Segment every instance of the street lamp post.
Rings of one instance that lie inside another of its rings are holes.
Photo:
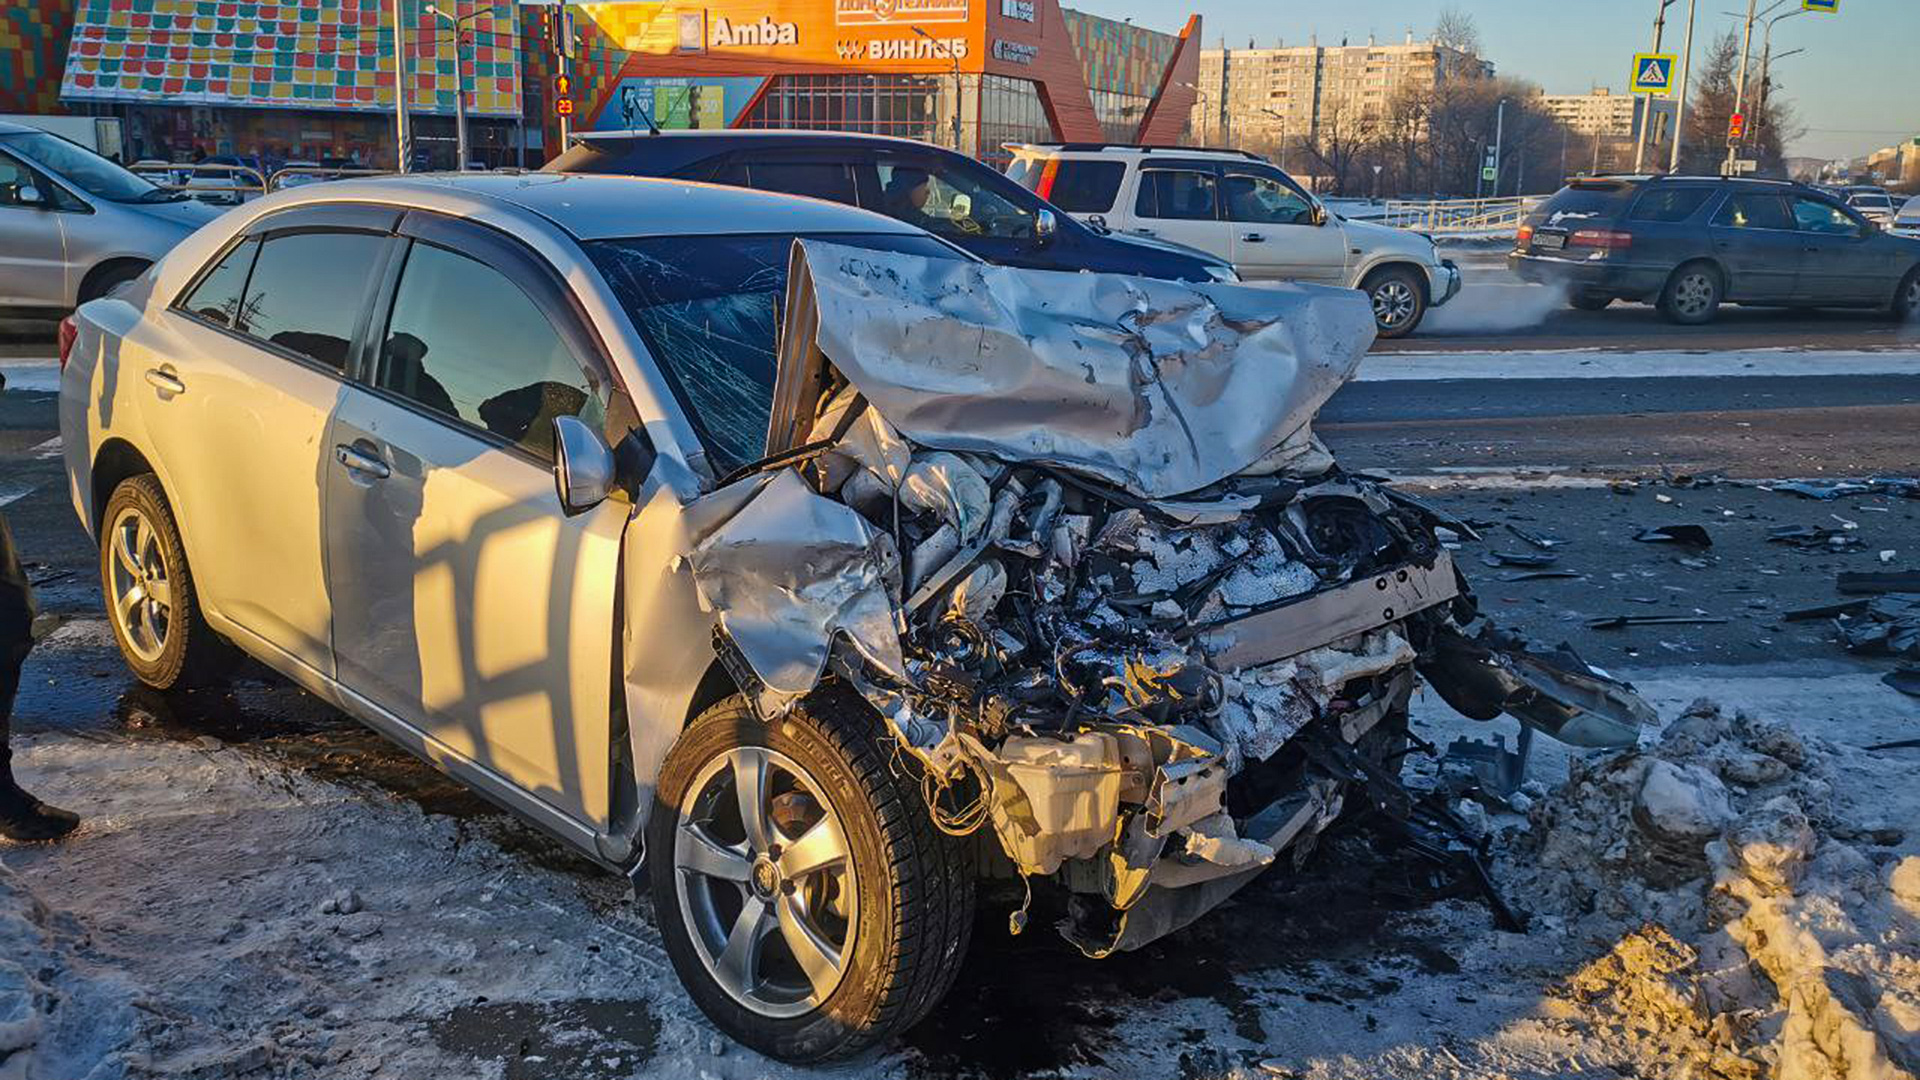
[[[1690,69],[1696,10],[1698,0],[1689,0],[1686,31],[1676,109],[1674,134],[1670,155],[1669,174],[1679,173],[1688,90],[1690,81]]]
[[[915,34],[933,44],[936,53],[950,60],[952,67],[954,94],[954,111],[951,123],[952,136],[955,150],[962,153],[963,103],[963,91],[960,59],[948,43],[939,41],[918,25],[910,25],[909,29]]]
[[[1503,97],[1498,102],[1496,117],[1496,130],[1492,158],[1493,179],[1492,184],[1491,197],[1497,198],[1499,194],[1501,161],[1502,156],[1504,132],[1504,112],[1507,99]]]
[[[1654,94],[1648,93],[1643,96],[1643,103],[1635,155],[1634,172],[1637,174],[1642,172],[1649,131],[1653,121]],[[1659,6],[1654,23],[1652,53],[1659,54],[1662,45],[1665,9],[1677,0],[1658,0]]]
[[[407,98],[407,76],[405,24],[402,13],[403,0],[389,0],[394,26],[395,94],[395,110],[397,150],[397,171],[404,174],[409,170],[410,138]]]
[[[428,3],[425,8],[427,12],[445,21],[452,29],[455,49],[456,85],[456,171],[467,172],[469,159],[466,102],[467,93],[462,45],[463,21],[478,17],[479,11],[458,18],[442,10],[435,3]]]
[[[1278,159],[1277,166],[1284,172],[1286,168],[1285,148],[1286,128],[1286,119],[1285,115],[1270,108],[1262,107],[1261,111],[1266,115],[1281,121],[1276,147],[1276,151]]]
[[[1759,125],[1764,124],[1766,118],[1771,89],[1770,74],[1770,61],[1774,58],[1770,51],[1770,46],[1763,51],[1759,98],[1755,119],[1756,123],[1755,137],[1758,141]],[[1806,51],[1804,47],[1783,52],[1778,58],[1782,59]],[[1793,14],[1803,13],[1798,11]]]

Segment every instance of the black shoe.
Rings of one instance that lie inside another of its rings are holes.
[[[15,787],[11,792],[0,792],[0,837],[17,842],[42,842],[60,839],[73,831],[80,822],[78,815],[43,803]]]

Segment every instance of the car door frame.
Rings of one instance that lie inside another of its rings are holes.
[[[1136,167],[1126,206],[1128,215],[1126,232],[1189,246],[1228,261],[1232,262],[1231,225],[1225,218],[1222,194],[1223,180],[1221,162],[1205,159],[1143,157]],[[1164,235],[1164,226],[1145,224],[1151,222],[1198,223],[1209,219],[1146,217],[1139,213],[1139,201],[1142,189],[1149,183],[1148,175],[1157,172],[1194,172],[1208,174],[1214,182],[1214,210],[1212,243],[1194,243],[1191,237]]]
[[[1318,201],[1282,170],[1262,162],[1221,162],[1220,173],[1220,212],[1227,225],[1236,268],[1248,280],[1287,280],[1338,286],[1347,286],[1348,271],[1354,256],[1343,228],[1336,217],[1327,213],[1317,225],[1311,220]],[[1308,219],[1288,223],[1260,223],[1238,222],[1230,217],[1230,202],[1226,197],[1227,178],[1236,173],[1269,180],[1294,193],[1307,207]],[[1302,234],[1306,241],[1324,249],[1330,247],[1337,255],[1337,261],[1287,259],[1290,250],[1303,246],[1287,243],[1291,229],[1324,230],[1320,233]],[[1262,265],[1275,269],[1274,273],[1249,273],[1240,258],[1242,244],[1248,236],[1260,236],[1260,242],[1270,245],[1262,250],[1272,258]]]
[[[1724,299],[1737,303],[1748,302],[1764,305],[1782,305],[1792,303],[1804,257],[1802,235],[1795,225],[1789,193],[1771,189],[1749,189],[1735,185],[1726,185],[1726,190],[1712,205],[1704,220],[1709,246],[1708,251],[1726,274]],[[1725,253],[1729,235],[1735,239],[1741,236],[1755,236],[1756,241],[1771,241],[1793,260],[1790,270],[1784,274],[1756,275],[1744,268],[1731,266]],[[1733,200],[1746,195],[1779,200],[1786,214],[1789,227],[1785,229],[1718,224],[1717,219]],[[1770,280],[1784,282],[1775,293],[1745,289],[1748,283]]]
[[[0,157],[22,169],[42,193],[42,202],[36,205],[20,203],[0,205],[0,213],[44,214],[48,216],[56,243],[57,257],[51,261],[52,272],[47,274],[58,287],[57,291],[11,299],[0,298],[0,311],[10,307],[22,309],[54,309],[70,307],[80,285],[71,263],[71,248],[65,215],[90,215],[98,213],[91,203],[72,191],[31,160],[6,150],[4,144],[0,144]],[[25,267],[32,265],[21,261],[22,275],[32,275]]]
[[[1847,203],[1823,198],[1803,192],[1789,194],[1789,208],[1802,241],[1802,257],[1793,292],[1816,303],[1851,306],[1873,303],[1891,297],[1898,282],[1898,274],[1880,286],[1880,281],[1891,273],[1891,260],[1881,255],[1872,242],[1877,233],[1860,212]],[[1847,234],[1815,231],[1801,226],[1793,204],[1802,200],[1839,211],[1853,223],[1855,231]],[[1812,290],[1807,286],[1822,273],[1829,278],[1828,287]],[[1852,265],[1852,269],[1827,270],[1827,264],[1832,261]],[[1885,266],[1870,266],[1868,262],[1882,262]]]
[[[493,226],[428,209],[407,208],[397,227],[393,245],[348,364],[350,390],[368,395],[448,431],[501,450],[551,474],[552,464],[501,436],[443,414],[376,383],[382,333],[391,317],[409,245],[422,241],[476,260],[519,286],[574,352],[597,359],[613,393],[624,399],[635,429],[645,432],[646,422],[598,327],[558,269],[536,248]],[[628,855],[606,839],[623,831],[635,797],[620,643],[623,631],[620,577],[624,577],[626,530],[634,510],[623,491],[609,500],[621,516],[615,534],[614,571],[607,584],[608,622],[601,684],[607,688],[605,737],[595,742],[607,750],[594,767],[604,769],[607,813],[599,818],[579,816],[532,791],[500,769],[471,757],[337,677],[332,684],[356,713],[390,739],[596,860],[618,869]],[[468,245],[489,246],[534,272],[541,296],[526,288],[516,276]],[[327,438],[329,455],[338,427],[330,422]],[[327,522],[328,546],[332,544],[332,524]]]

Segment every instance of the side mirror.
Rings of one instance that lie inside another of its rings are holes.
[[[1036,215],[1034,230],[1036,238],[1043,242],[1051,240],[1058,231],[1058,222],[1052,210],[1042,208]]]
[[[41,207],[46,206],[46,200],[41,190],[35,185],[28,183],[17,188],[17,197],[19,204],[24,206]]]
[[[616,487],[617,469],[614,454],[598,432],[575,416],[558,416],[552,420],[556,457],[554,472],[557,492],[563,510],[570,515],[582,513],[604,502]]]
[[[1312,226],[1318,227],[1326,225],[1329,219],[1328,211],[1320,204],[1316,202],[1311,208],[1309,214],[1309,221]]]

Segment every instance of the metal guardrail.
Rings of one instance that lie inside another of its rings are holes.
[[[1382,224],[1431,233],[1450,233],[1487,232],[1517,229],[1528,214],[1540,204],[1543,198],[1536,196],[1440,200],[1389,200],[1384,203],[1381,214],[1370,219]]]
[[[131,170],[163,188],[184,192],[202,201],[224,205],[235,205],[284,188],[351,177],[388,175],[392,170],[317,166],[285,167],[266,174],[250,166],[219,164],[187,164],[143,165],[137,163]]]

